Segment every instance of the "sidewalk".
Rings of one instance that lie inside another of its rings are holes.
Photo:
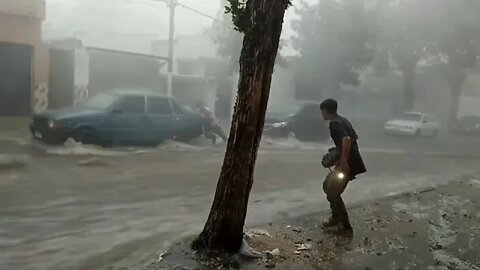
[[[351,208],[350,213],[355,232],[353,238],[340,237],[323,232],[319,225],[327,217],[326,213],[308,216],[251,230],[246,234],[250,236],[249,243],[254,249],[263,253],[264,257],[260,259],[246,260],[236,257],[230,258],[227,264],[218,262],[198,263],[188,247],[188,242],[176,245],[158,261],[152,262],[149,266],[128,268],[149,270],[170,269],[243,269],[249,270],[269,269],[349,269],[374,270],[395,269],[444,269],[473,270],[480,269],[480,196],[480,179],[461,180],[418,193],[410,193],[373,202],[368,202]]]

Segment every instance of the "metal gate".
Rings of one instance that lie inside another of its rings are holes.
[[[31,97],[33,77],[33,48],[28,45],[8,43],[0,42],[0,116],[26,116],[31,114]]]

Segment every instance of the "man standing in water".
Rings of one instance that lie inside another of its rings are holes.
[[[358,137],[354,129],[349,120],[337,114],[338,103],[333,99],[327,99],[320,104],[320,108],[323,118],[329,122],[329,128],[331,137],[336,147],[333,155],[335,158],[334,163],[335,169],[326,178],[323,184],[324,191],[330,204],[332,215],[328,221],[323,224],[323,228],[336,228],[335,232],[349,234],[354,233],[350,223],[347,211],[341,195],[344,191],[351,180],[355,179],[356,175],[366,172],[366,168],[360,154],[357,143]]]
[[[215,145],[217,139],[217,135],[222,138],[222,139],[225,143],[228,139],[226,135],[220,125],[218,121],[209,108],[202,103],[201,102],[197,102],[197,108],[198,112],[206,122],[204,126],[204,134],[207,139],[211,139],[212,140],[212,144]]]

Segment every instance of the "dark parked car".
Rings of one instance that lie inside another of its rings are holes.
[[[292,116],[302,109],[303,105],[303,104],[299,103],[298,104],[276,105],[272,106],[267,109],[265,121],[265,125],[267,126],[272,124],[286,122]]]
[[[173,99],[150,92],[122,91],[123,92],[102,93],[89,100],[83,108],[56,110],[34,115],[30,128],[33,136],[40,139],[49,144],[63,144],[69,137],[86,144],[112,145],[117,144],[157,144],[166,139],[190,140],[202,134],[204,121],[199,115],[185,107],[178,105]]]
[[[323,119],[319,108],[319,104],[315,103],[298,103],[300,104],[279,105],[270,107],[267,111],[264,132],[266,135],[275,136],[286,137],[290,135],[294,135],[298,139],[302,141],[321,141],[327,139],[329,135],[327,123]]]
[[[456,133],[462,135],[480,135],[480,116],[468,115],[459,118],[456,125],[455,130]]]

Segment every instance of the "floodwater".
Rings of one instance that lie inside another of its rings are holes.
[[[0,167],[0,269],[30,270],[83,269],[107,269],[135,263],[141,260],[154,258],[176,240],[200,231],[209,211],[224,152],[224,146],[213,147],[202,141],[191,144],[169,142],[157,148],[118,148],[106,149],[69,143],[60,147],[47,147],[23,137],[0,138],[0,147],[4,158],[16,159],[20,166]],[[319,164],[326,145],[301,143],[296,141],[265,140],[259,155],[247,221],[248,227],[285,218],[323,210],[328,207],[322,191],[322,180],[326,172]],[[369,146],[363,148],[364,156],[369,172],[350,184],[345,196],[348,205],[437,184],[477,172],[479,160],[468,155],[462,158],[458,145],[450,144],[453,155],[448,154],[448,143],[434,142],[444,148],[440,151],[422,140],[417,147],[404,140],[396,144]]]

